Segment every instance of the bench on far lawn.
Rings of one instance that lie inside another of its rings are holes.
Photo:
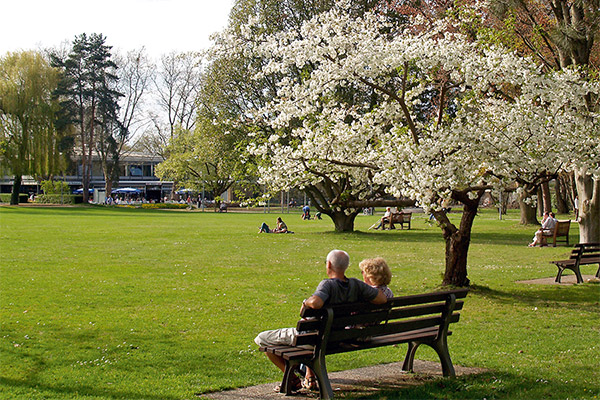
[[[439,355],[444,376],[454,376],[455,372],[450,356],[447,343],[447,336],[451,334],[449,325],[459,320],[459,311],[463,306],[463,299],[468,294],[468,289],[456,290],[390,298],[386,304],[355,303],[332,305],[318,310],[312,309],[305,309],[297,326],[298,334],[292,346],[271,346],[261,347],[260,351],[272,353],[284,358],[286,366],[283,379],[280,389],[282,393],[291,394],[292,387],[290,378],[300,364],[305,364],[316,373],[321,399],[332,399],[333,393],[326,368],[325,355],[349,352],[404,343],[408,343],[408,350],[403,363],[403,370],[412,371],[416,350],[422,344],[432,347]]]
[[[579,243],[581,244],[576,244],[570,255],[569,259],[564,260],[550,261],[558,266],[558,273],[556,277],[555,282],[561,283],[561,277],[565,269],[571,269],[575,274],[577,279],[577,283],[583,283],[583,279],[581,274],[580,267],[582,265],[598,264],[599,267],[594,277],[600,278],[600,243]]]
[[[557,240],[562,237],[566,243],[567,246],[569,246],[569,233],[571,220],[566,221],[557,221],[554,229],[552,235],[543,236],[543,241],[542,246],[548,245],[547,244],[548,239],[553,241],[553,247],[556,247]]]
[[[401,229],[404,229],[404,225],[407,224],[408,228],[406,229],[410,229],[411,225],[411,219],[412,213],[410,212],[400,212],[398,213],[392,213],[390,217],[390,229],[395,229],[394,224],[399,223],[401,227]]]

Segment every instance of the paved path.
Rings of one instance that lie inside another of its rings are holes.
[[[415,374],[405,372],[401,370],[402,364],[401,362],[330,373],[330,379],[334,392],[342,392],[347,393],[352,392],[356,395],[368,395],[381,390],[398,389],[443,376],[439,362],[415,360],[414,365]],[[202,395],[201,399],[228,400],[262,400],[277,399],[281,400],[296,399],[318,399],[318,392],[311,392],[303,389],[295,395],[289,396],[276,392],[272,389],[279,383],[274,382],[266,384],[233,390]],[[469,368],[454,365],[457,375],[475,374],[485,372],[485,370],[478,368]]]
[[[516,283],[529,284],[534,284],[557,285],[572,285],[577,283],[576,276],[573,274],[568,272],[561,277],[561,283],[555,282],[555,277],[543,278],[530,280],[516,281]],[[584,283],[595,282],[599,282],[598,278],[593,275],[582,275]]]

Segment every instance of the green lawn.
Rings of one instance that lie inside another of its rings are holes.
[[[261,330],[294,325],[301,300],[310,295],[324,275],[324,257],[333,247],[347,250],[353,258],[349,276],[361,277],[357,262],[366,257],[384,256],[393,270],[392,290],[399,296],[438,289],[443,271],[444,244],[439,228],[427,224],[425,215],[416,215],[411,231],[367,231],[377,217],[359,216],[353,234],[335,234],[330,220],[302,221],[299,214],[281,215],[295,235],[256,234],[261,222],[274,223],[277,214],[210,213],[86,207],[64,208],[0,207],[0,399],[196,399],[211,391],[277,381],[281,375],[254,346],[253,336]],[[568,254],[568,248],[526,248],[535,228],[519,226],[516,211],[500,222],[495,212],[483,212],[475,223],[469,259],[469,274],[473,287],[448,343],[454,364],[486,368],[491,372],[454,379],[425,380],[421,386],[384,394],[389,398],[519,398],[592,399],[600,396],[600,284],[550,286],[518,284],[514,281],[554,276],[557,269],[548,262]],[[403,360],[405,346],[400,346],[333,356],[327,360],[330,371]],[[416,358],[436,360],[434,352],[420,347]],[[572,224],[571,241],[577,241],[576,224]],[[583,274],[592,274],[596,267],[588,265]]]

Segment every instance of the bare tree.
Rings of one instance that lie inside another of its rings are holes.
[[[102,166],[106,184],[106,193],[111,193],[114,184],[118,182],[120,160],[126,149],[126,143],[148,123],[148,119],[143,113],[144,99],[147,95],[154,73],[155,67],[149,60],[144,48],[128,52],[125,56],[117,55],[114,60],[118,66],[118,80],[115,84],[115,90],[123,95],[119,102],[120,108],[115,123],[108,125],[96,144],[97,150],[101,158]]]
[[[197,105],[196,100],[200,89],[201,77],[202,55],[196,52],[185,52],[183,53],[171,53],[161,57],[159,68],[156,75],[155,82],[160,108],[166,113],[168,122],[168,132],[169,138],[172,138],[176,127],[192,131],[196,122]]]

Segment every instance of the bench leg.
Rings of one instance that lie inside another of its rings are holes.
[[[413,372],[413,367],[415,354],[418,347],[421,343],[419,342],[409,342],[408,344],[408,348],[407,353],[404,360],[402,368],[403,371],[412,372]]]
[[[298,364],[299,363],[287,362],[286,361],[286,365],[281,385],[280,386],[280,393],[284,393],[288,395],[292,394],[292,390],[291,379]]]
[[[600,264],[599,262],[599,267],[595,275],[596,278],[600,278]]]
[[[573,272],[574,271],[577,278],[577,283],[582,283],[584,282],[579,268],[577,268],[579,267],[573,268]]]
[[[455,370],[452,363],[449,352],[445,335],[444,335],[430,345],[437,353],[440,358],[441,363],[443,372],[443,376],[448,376],[455,377]]]
[[[564,270],[564,268],[561,268],[559,265],[558,268],[558,272],[554,282],[561,283],[561,277]]]
[[[313,364],[310,366],[313,370],[316,376],[318,383],[320,395],[320,399],[324,400],[328,400],[333,398],[333,392],[328,376],[324,356],[315,360]]]

